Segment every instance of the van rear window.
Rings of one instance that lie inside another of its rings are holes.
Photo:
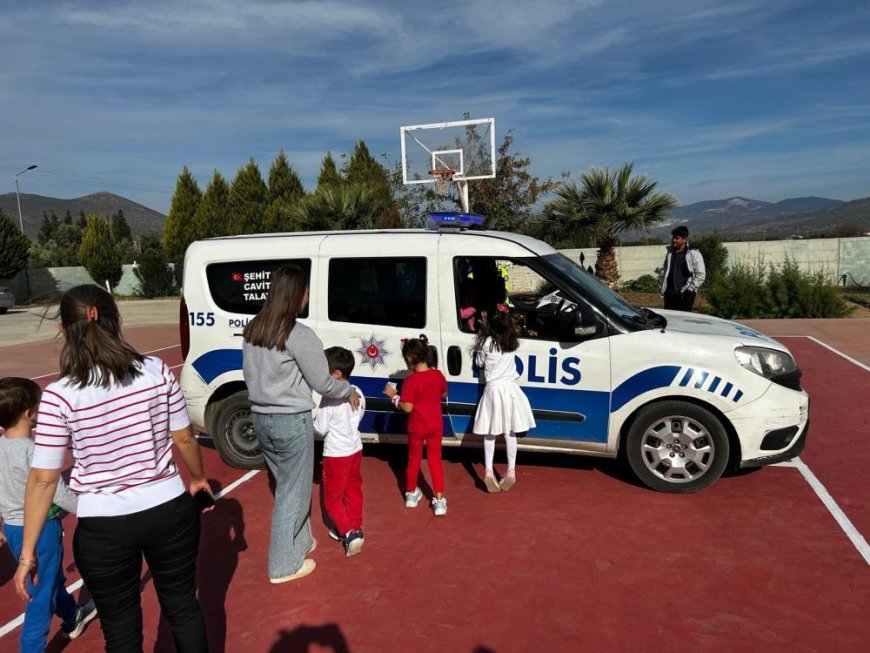
[[[328,314],[331,321],[414,328],[423,328],[426,323],[426,257],[391,257],[387,258],[343,258],[330,260],[329,269]]]
[[[206,275],[211,296],[216,305],[227,312],[252,315],[257,313],[264,303],[269,289],[272,272],[285,265],[294,264],[305,270],[310,280],[311,259],[278,259],[237,262],[210,263],[206,268]],[[307,317],[308,307],[298,316],[303,318]]]

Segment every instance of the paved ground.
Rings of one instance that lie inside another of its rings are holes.
[[[265,582],[269,516],[272,501],[265,473],[247,474],[223,465],[212,450],[205,450],[207,472],[217,486],[232,489],[204,519],[199,584],[213,650],[254,652],[341,651],[394,651],[483,652],[610,650],[671,650],[864,651],[870,638],[870,567],[808,482],[802,468],[776,467],[725,477],[701,494],[689,496],[657,494],[637,486],[618,463],[563,456],[519,455],[519,485],[508,495],[488,496],[482,489],[480,451],[448,450],[445,473],[451,514],[437,521],[427,509],[405,510],[399,494],[404,451],[399,447],[368,447],[363,463],[367,541],[362,555],[347,561],[328,536],[314,504],[317,571],[304,581],[274,587]],[[870,373],[810,338],[785,338],[804,371],[804,384],[812,398],[810,438],[802,460],[859,534],[870,535],[870,492],[863,480],[870,461],[866,437],[870,429]],[[15,373],[50,382],[56,370],[58,341],[0,347],[0,375]],[[128,338],[141,350],[154,351],[177,369],[181,362],[174,317],[164,326],[135,326],[124,308]],[[147,651],[172,651],[147,574],[142,579]],[[9,582],[15,564],[0,553],[0,631],[21,612]],[[93,627],[66,648],[70,652],[100,650],[100,629]],[[864,357],[860,333],[838,335],[850,357]],[[0,652],[15,650],[16,629],[0,639]],[[69,556],[69,583],[79,579]],[[791,322],[785,335],[796,336],[799,323]],[[48,650],[63,650],[62,641],[54,639]],[[74,517],[64,519],[68,534],[74,529]],[[817,338],[831,345],[823,330]]]

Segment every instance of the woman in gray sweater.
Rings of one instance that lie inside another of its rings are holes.
[[[284,583],[310,574],[315,568],[314,560],[304,558],[317,546],[310,527],[310,512],[313,475],[313,454],[312,389],[326,397],[348,399],[355,410],[359,404],[359,396],[348,382],[337,380],[330,375],[322,342],[312,330],[297,321],[297,316],[307,305],[309,293],[307,273],[298,266],[287,265],[272,273],[270,288],[265,304],[244,329],[243,366],[256,432],[268,468],[276,480],[275,503],[273,508],[268,566],[270,583]]]

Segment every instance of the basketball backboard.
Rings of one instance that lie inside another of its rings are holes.
[[[495,118],[486,118],[418,125],[404,126],[400,129],[401,139],[403,182],[407,184],[418,184],[435,183],[436,176],[431,174],[431,170],[441,170],[448,168],[453,170],[453,181],[467,181],[492,178],[496,177]]]

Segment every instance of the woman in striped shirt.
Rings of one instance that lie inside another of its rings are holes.
[[[121,318],[112,296],[96,285],[77,286],[64,294],[60,307],[61,327],[65,340],[60,362],[61,378],[46,387],[39,409],[32,466],[26,490],[22,552],[14,582],[20,596],[27,598],[25,576],[37,576],[38,562],[33,552],[71,442],[74,459],[69,487],[79,495],[78,523],[73,542],[75,561],[99,611],[107,651],[142,651],[142,616],[139,591],[143,555],[148,564],[159,599],[179,652],[207,651],[204,622],[196,596],[195,576],[199,537],[199,512],[191,495],[203,490],[211,493],[203,472],[199,447],[189,423],[185,402],[174,375],[160,359],[141,355],[121,337]],[[174,443],[192,478],[186,489],[171,454]]]

